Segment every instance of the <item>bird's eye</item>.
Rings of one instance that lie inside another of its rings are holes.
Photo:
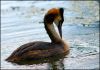
[[[62,24],[63,22],[63,20],[60,20],[59,23]]]

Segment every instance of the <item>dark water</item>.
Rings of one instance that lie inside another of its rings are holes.
[[[44,28],[44,27],[43,23],[38,23],[43,21],[43,18],[45,11],[41,11],[41,8],[45,6],[49,4],[48,2],[44,3],[45,2],[35,3],[37,2],[32,2],[32,6],[30,1],[28,5],[28,2],[24,2],[25,6],[24,8],[21,2],[19,5],[19,3],[13,2],[13,4],[9,3],[3,3],[1,13],[1,68],[4,69],[78,69],[76,68],[83,69],[90,69],[99,68],[99,55],[98,57],[99,49],[99,22],[92,22],[89,26],[85,26],[84,28],[83,24],[77,23],[71,23],[67,22],[67,19],[65,18],[65,22],[63,24],[63,38],[67,44],[68,43],[70,46],[70,54],[62,57],[53,57],[49,59],[44,59],[32,61],[27,61],[17,64],[11,63],[4,60],[17,48],[21,45],[22,45],[29,42],[38,41],[45,41],[50,42],[50,40]],[[65,3],[63,2],[59,2],[58,4],[57,2],[57,6],[60,4],[66,8],[66,4],[68,5],[67,7],[71,7],[69,5],[69,2]],[[26,11],[26,10],[30,9],[28,8],[32,9],[33,5],[36,6],[36,8],[38,4],[40,8],[38,11],[35,7],[33,11]],[[50,3],[51,7],[55,7],[56,6],[55,3],[52,2]],[[73,16],[72,13],[69,13],[70,17],[71,16]],[[66,17],[69,14],[65,13],[65,17]],[[44,9],[49,8],[49,6],[48,6]],[[11,7],[15,7],[17,9],[15,9]],[[84,23],[88,23],[86,22],[84,21]],[[35,12],[34,11],[37,11],[37,13]],[[42,6],[40,6],[41,3]],[[26,7],[26,3],[27,5]],[[75,14],[74,16],[76,16]]]

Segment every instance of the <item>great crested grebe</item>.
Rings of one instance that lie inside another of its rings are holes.
[[[6,60],[10,62],[16,62],[27,59],[38,59],[42,58],[49,57],[57,55],[61,55],[67,52],[69,52],[69,48],[67,44],[62,40],[62,24],[64,20],[64,15],[63,17],[64,9],[62,8],[54,8],[50,9],[45,15],[44,20],[45,31],[46,29],[47,33],[49,36],[51,40],[51,42],[47,42],[37,41],[28,43],[21,46],[14,51]],[[58,28],[59,34],[59,36],[55,29],[53,23],[54,22]]]

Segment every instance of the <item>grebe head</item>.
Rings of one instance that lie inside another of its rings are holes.
[[[64,9],[63,8],[59,8],[59,13],[60,19],[58,19],[58,23],[54,23],[57,25],[60,36],[62,39],[62,25],[64,21],[64,15],[63,17]]]
[[[64,21],[64,15],[63,17],[64,9],[62,8],[53,8],[49,10],[46,14],[44,18],[44,23],[45,25],[52,24],[54,22],[58,28],[59,34],[62,39],[62,25]],[[49,31],[48,33],[50,33]],[[49,27],[50,27],[50,26],[49,25]],[[52,25],[52,27],[53,27],[53,26]],[[51,29],[52,29],[52,28],[51,27]],[[52,31],[53,33],[53,30]]]

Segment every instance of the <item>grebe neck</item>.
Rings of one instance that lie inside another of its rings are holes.
[[[52,43],[55,43],[62,42],[62,39],[61,38],[56,31],[54,27],[53,23],[47,23],[49,24],[45,24],[45,28],[50,38]]]

